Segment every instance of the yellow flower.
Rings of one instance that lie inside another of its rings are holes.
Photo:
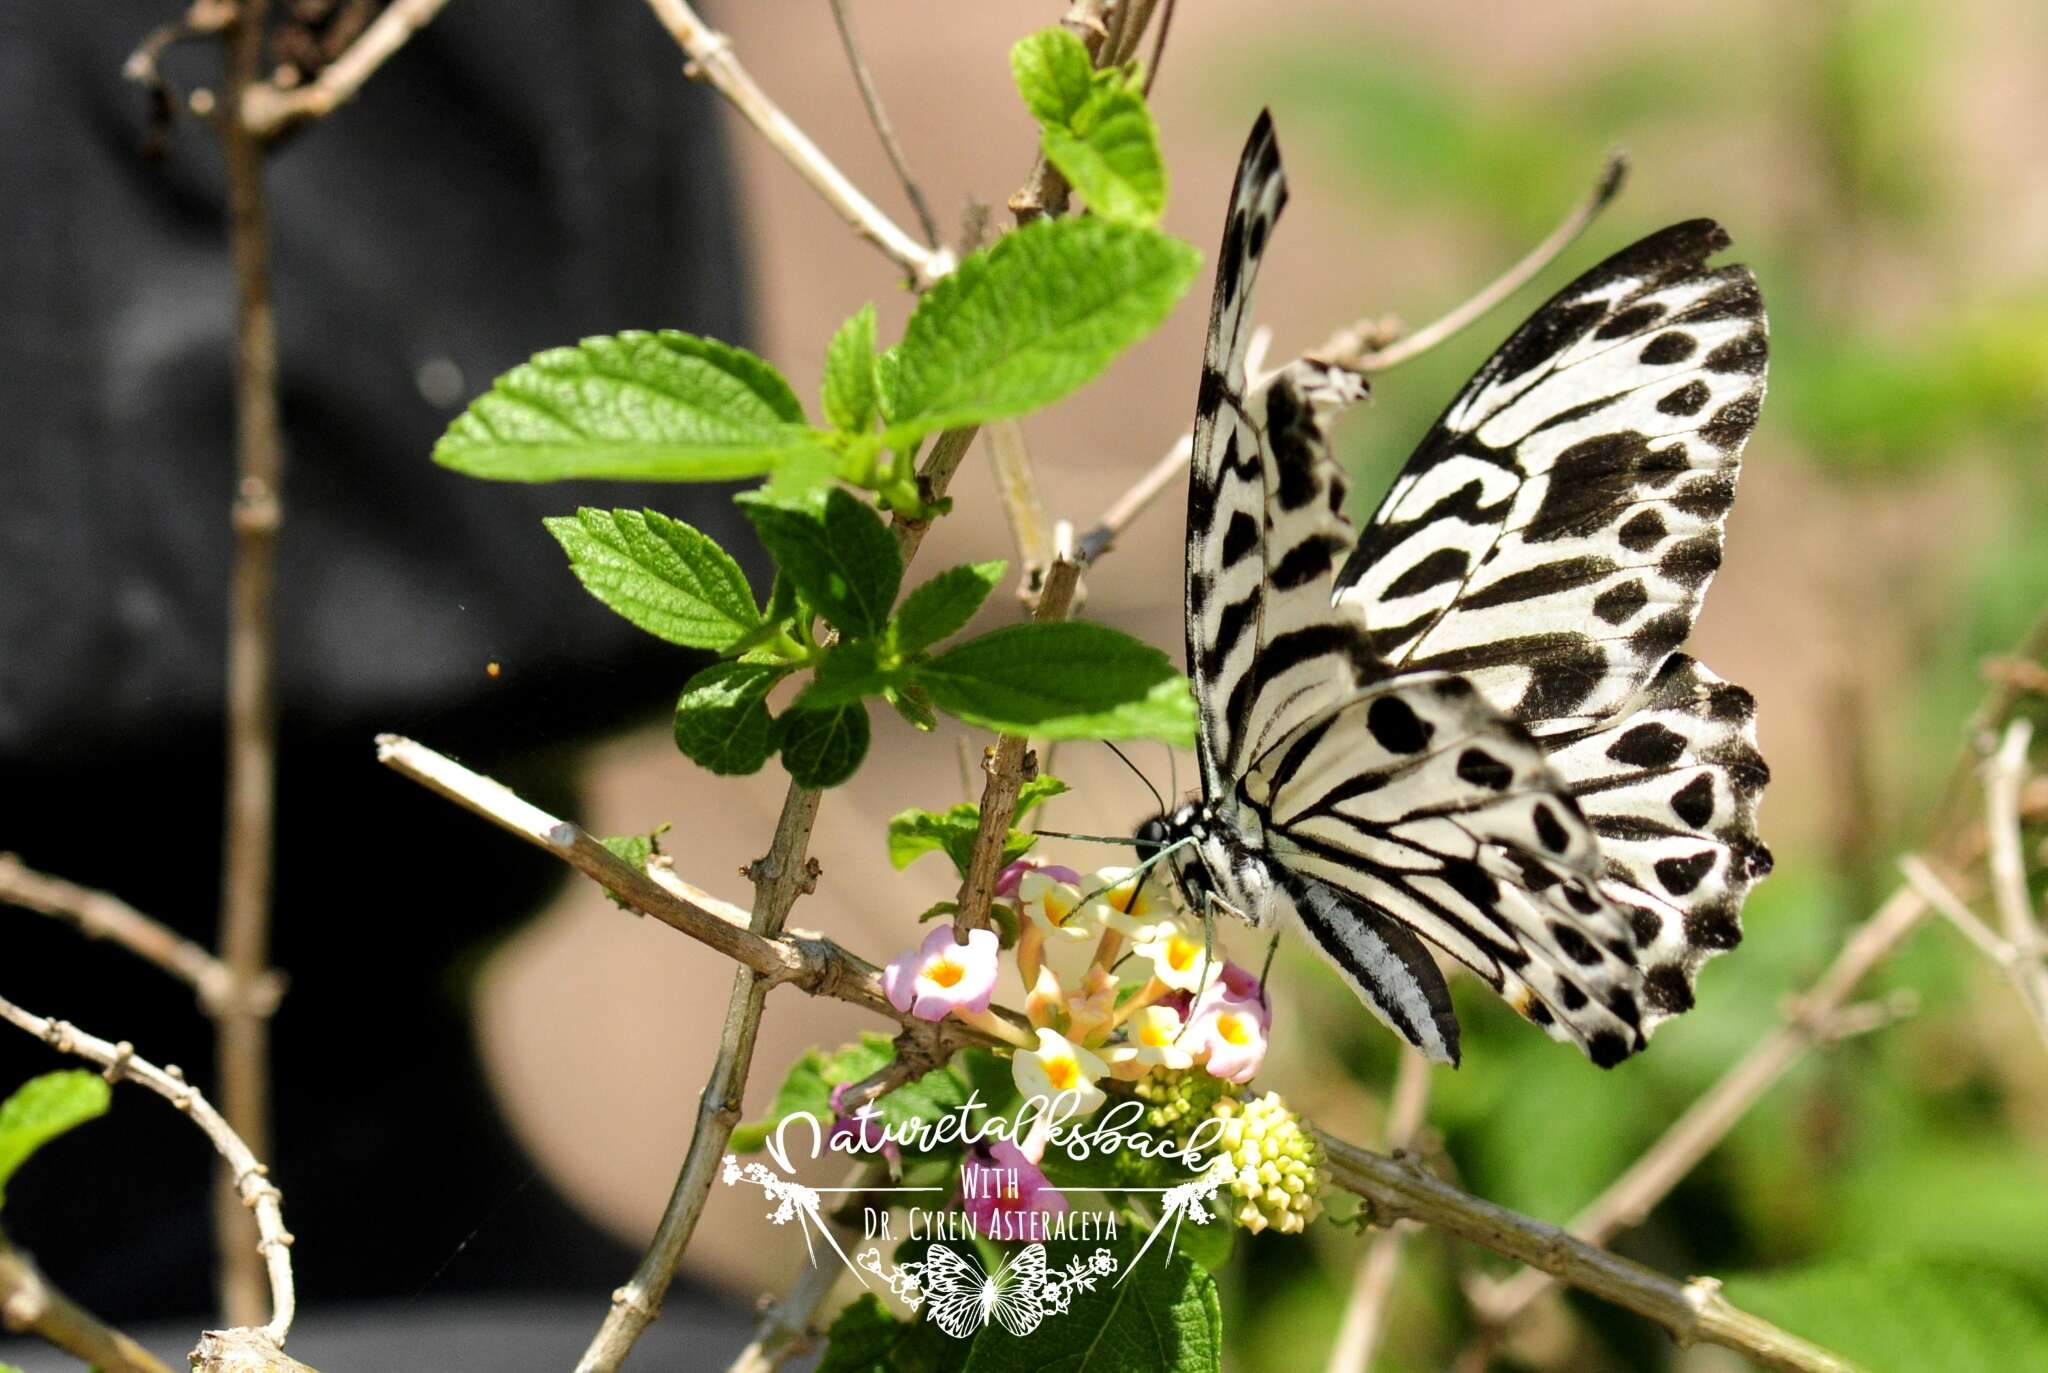
[[[1200,927],[1190,930],[1177,920],[1162,920],[1156,924],[1153,938],[1138,945],[1134,952],[1151,963],[1155,978],[1177,991],[1199,993],[1221,976],[1226,956],[1220,944],[1205,950]]]
[[[1156,939],[1161,923],[1175,920],[1175,913],[1159,868],[1148,869],[1141,877],[1131,868],[1112,866],[1102,868],[1084,877],[1081,882],[1082,891],[1098,893],[1087,903],[1093,917],[1101,926],[1117,931],[1137,944]]]
[[[1119,1078],[1134,1078],[1154,1067],[1176,1070],[1188,1068],[1193,1061],[1190,1049],[1181,1044],[1183,1022],[1179,1013],[1169,1006],[1151,1005],[1137,1012],[1128,1023],[1125,1042],[1108,1050],[1106,1056]]]
[[[1106,1101],[1105,1093],[1094,1084],[1108,1073],[1108,1067],[1100,1057],[1049,1028],[1039,1028],[1037,1050],[1018,1050],[1013,1059],[1013,1078],[1024,1098],[1041,1097],[1050,1105],[1070,1092],[1081,1116],[1092,1112]]]

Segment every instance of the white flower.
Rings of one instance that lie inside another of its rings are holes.
[[[1041,1027],[1038,1031],[1038,1050],[1017,1050],[1013,1060],[1013,1076],[1018,1089],[1027,1100],[1035,1096],[1053,1104],[1062,1094],[1073,1093],[1079,1104],[1078,1114],[1086,1115],[1102,1105],[1107,1096],[1094,1083],[1109,1072],[1108,1065],[1093,1052],[1075,1045],[1055,1030]]]
[[[1030,925],[1038,946],[1037,956],[1069,987],[1077,986],[1093,958],[1103,930],[1098,918],[1082,901],[1083,889],[1042,872],[1025,872],[1019,883],[1018,908]]]
[[[1134,1068],[1162,1067],[1172,1070],[1186,1069],[1193,1063],[1192,1053],[1178,1041],[1182,1038],[1183,1022],[1178,1012],[1169,1006],[1153,1005],[1139,1010],[1128,1022],[1125,1042],[1110,1049],[1107,1056],[1121,1077]]]
[[[1175,920],[1175,912],[1159,867],[1148,869],[1140,878],[1131,867],[1109,866],[1087,875],[1081,881],[1082,891],[1095,894],[1086,905],[1092,916],[1102,926],[1116,931],[1136,943],[1144,943],[1157,938],[1161,924]]]
[[[1162,921],[1157,924],[1154,938],[1138,945],[1134,952],[1151,963],[1155,978],[1177,991],[1200,993],[1221,976],[1226,961],[1221,946],[1206,948],[1200,930],[1188,931],[1179,921]]]

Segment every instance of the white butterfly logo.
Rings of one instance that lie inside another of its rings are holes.
[[[920,1274],[931,1317],[946,1333],[956,1338],[967,1338],[986,1326],[992,1317],[1007,1332],[1019,1338],[1033,1333],[1044,1317],[1041,1294],[1047,1280],[1047,1254],[1043,1245],[1035,1243],[1024,1248],[990,1274],[971,1256],[941,1245],[931,1246]]]

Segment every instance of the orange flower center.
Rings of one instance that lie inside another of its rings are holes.
[[[927,980],[943,987],[950,988],[962,981],[966,970],[959,964],[944,956],[940,956],[927,965],[924,975]]]
[[[1241,1047],[1251,1042],[1252,1035],[1245,1017],[1232,1013],[1223,1013],[1218,1016],[1218,1030],[1222,1037],[1232,1045]]]
[[[1056,1091],[1063,1092],[1074,1087],[1079,1080],[1079,1070],[1076,1061],[1071,1058],[1053,1058],[1045,1061],[1045,1067],[1049,1081]]]
[[[1177,971],[1184,971],[1193,966],[1196,960],[1203,953],[1203,946],[1175,935],[1169,942],[1167,952],[1167,962]]]
[[[1047,919],[1056,928],[1063,927],[1064,920],[1069,917],[1075,908],[1074,903],[1066,901],[1062,895],[1056,892],[1046,892],[1043,903]]]
[[[1169,1026],[1160,1018],[1148,1018],[1140,1027],[1140,1039],[1142,1044],[1149,1047],[1162,1047],[1171,1043],[1171,1037],[1168,1032]]]

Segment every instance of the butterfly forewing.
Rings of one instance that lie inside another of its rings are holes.
[[[1466,386],[1403,469],[1340,576],[1340,603],[1357,612],[1390,669],[1464,671],[1495,704],[1543,735],[1605,720],[1645,685],[1688,633],[1721,555],[1723,525],[1733,498],[1741,449],[1755,423],[1764,387],[1766,348],[1762,299],[1747,268],[1707,269],[1704,260],[1728,241],[1709,220],[1672,226],[1620,252],[1569,285],[1524,324]]]

